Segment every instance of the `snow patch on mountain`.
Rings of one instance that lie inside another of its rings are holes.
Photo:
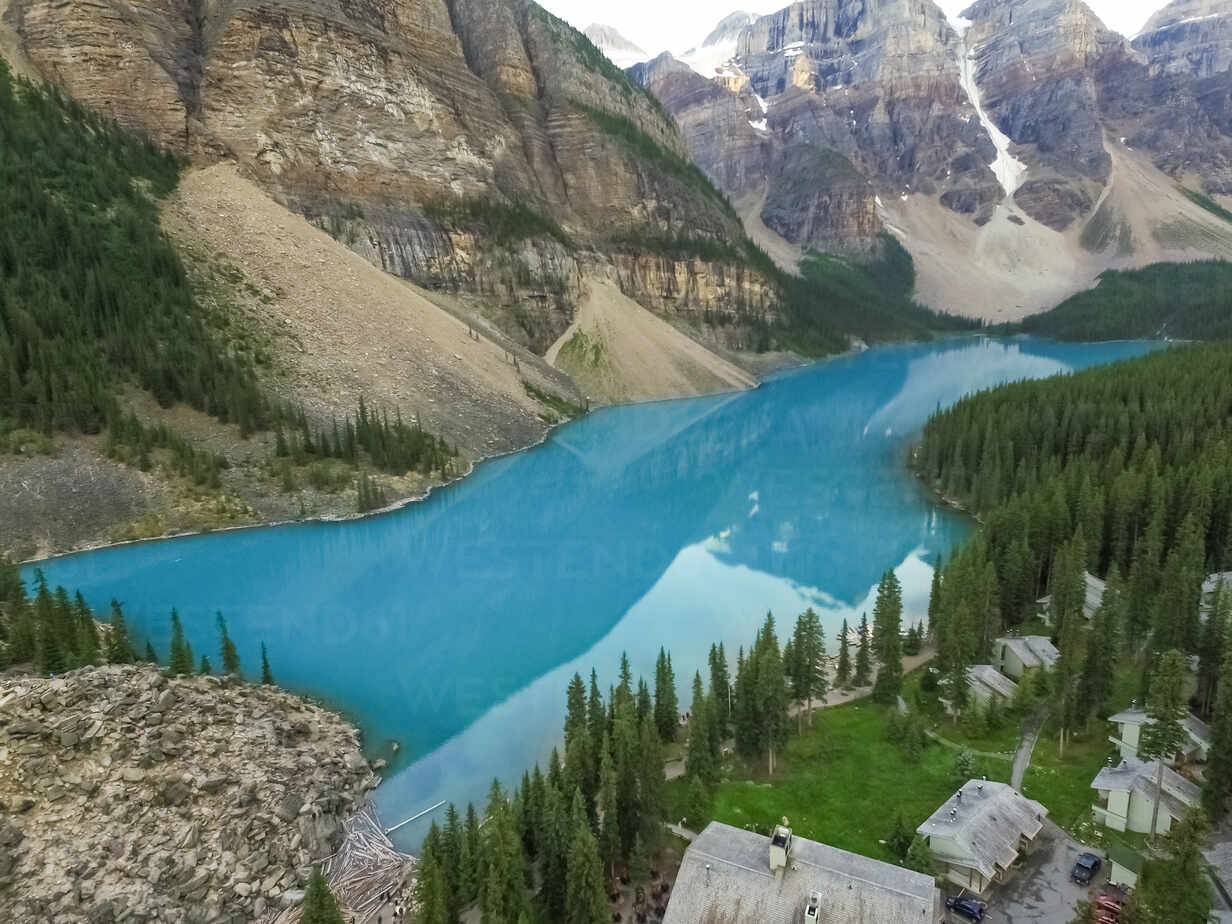
[[[992,140],[997,154],[990,167],[1007,196],[1011,197],[1022,184],[1028,169],[1027,165],[1010,153],[1011,139],[1005,135],[984,110],[975,75],[976,66],[975,49],[969,46],[967,37],[971,21],[952,14],[947,14],[947,18],[962,41],[959,59],[960,82],[981,124]]]
[[[584,33],[601,52],[620,68],[624,69],[646,60],[650,57],[638,46],[619,33],[615,28],[595,22],[585,29]]]

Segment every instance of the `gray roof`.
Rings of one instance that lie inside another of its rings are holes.
[[[932,877],[795,836],[787,869],[778,879],[769,871],[769,837],[713,821],[693,842],[685,852],[664,919],[664,924],[797,924],[813,890],[821,894],[820,924],[935,924],[941,920],[941,897]]]
[[[1154,801],[1158,789],[1156,782],[1159,766],[1157,761],[1143,761],[1131,758],[1123,760],[1119,765],[1103,768],[1092,782],[1091,788],[1101,791],[1136,792]],[[1166,808],[1174,818],[1179,818],[1200,799],[1200,789],[1193,783],[1166,766],[1163,768],[1161,808]]]
[[[1203,583],[1202,590],[1203,595],[1213,594],[1222,580],[1230,591],[1232,588],[1232,571],[1214,573],[1208,576]]]
[[[1006,870],[1018,856],[1020,837],[1034,838],[1041,829],[1048,810],[1041,804],[1023,796],[1007,784],[991,781],[971,780],[961,788],[962,798],[951,797],[917,828],[917,833],[927,837],[937,836],[953,838],[966,853],[967,857],[950,857],[950,861],[975,868],[986,878],[991,878],[999,867]]]
[[[1017,691],[1017,685],[1013,680],[1001,673],[991,665],[986,664],[972,665],[968,670],[968,682],[970,686],[980,685],[1007,699],[1012,699]]]
[[[1084,576],[1086,590],[1084,602],[1084,614],[1087,619],[1092,619],[1102,600],[1107,585],[1103,580],[1087,572]],[[1037,601],[1040,605],[1049,606],[1051,601],[1051,593]]]
[[[1203,748],[1209,748],[1211,740],[1211,734],[1207,724],[1192,714],[1187,712],[1181,723],[1193,744]],[[1142,725],[1153,724],[1155,720],[1148,716],[1143,709],[1127,709],[1110,717],[1109,721],[1117,724],[1130,725]]]
[[[996,640],[996,644],[1005,646],[1011,649],[1022,664],[1027,668],[1034,668],[1042,666],[1051,669],[1059,658],[1059,652],[1048,637],[1035,635],[1020,637],[1003,637]]]

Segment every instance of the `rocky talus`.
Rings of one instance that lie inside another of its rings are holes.
[[[300,900],[312,863],[332,854],[341,841],[342,823],[378,780],[359,750],[357,732],[338,716],[282,690],[216,677],[168,679],[153,665],[88,667],[55,679],[19,678],[0,681],[0,922],[126,922],[252,922]]]

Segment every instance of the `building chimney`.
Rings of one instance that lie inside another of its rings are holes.
[[[814,890],[810,892],[807,906],[805,912],[805,917],[806,921],[815,921],[820,919],[821,892]]]
[[[788,865],[791,850],[792,832],[790,828],[785,825],[779,825],[775,827],[771,839],[769,849],[769,861],[770,871],[774,873],[785,871]]]

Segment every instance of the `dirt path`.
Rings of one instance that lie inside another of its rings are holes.
[[[623,294],[613,282],[594,278],[587,281],[588,293],[569,328],[549,349],[544,357],[549,364],[569,374],[584,387],[590,397],[607,402],[623,403],[751,388],[756,383],[752,376],[710,351]]]

